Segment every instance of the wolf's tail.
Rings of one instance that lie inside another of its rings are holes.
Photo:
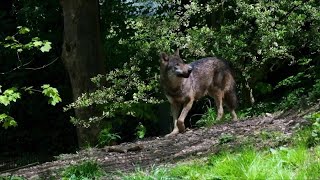
[[[227,91],[224,96],[225,102],[227,106],[230,110],[235,110],[237,108],[238,104],[236,92],[235,85],[234,86],[234,87]]]

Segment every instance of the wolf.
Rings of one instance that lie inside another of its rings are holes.
[[[217,120],[221,119],[224,113],[223,105],[226,105],[231,113],[232,119],[237,121],[237,115],[235,111],[237,106],[236,85],[231,69],[227,62],[216,57],[209,57],[198,60],[189,64],[185,63],[179,54],[179,49],[177,49],[173,55],[169,55],[163,52],[160,53],[160,84],[162,87],[165,95],[170,103],[174,124],[174,128],[171,133],[170,133],[165,136],[170,136],[185,132],[185,127],[184,122],[186,117],[194,102],[202,97],[208,95],[214,98],[215,103],[217,107]]]

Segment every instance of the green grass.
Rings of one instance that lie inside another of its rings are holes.
[[[168,179],[209,180],[219,179],[224,180],[237,180],[276,179],[293,180],[308,179],[320,179],[320,144],[318,139],[320,132],[319,123],[320,117],[319,112],[313,114],[310,117],[312,125],[300,127],[293,137],[286,139],[285,143],[279,144],[274,148],[267,149],[266,147],[272,147],[267,144],[263,148],[253,147],[254,141],[249,144],[240,145],[231,149],[222,149],[219,153],[211,155],[205,158],[192,160],[186,163],[179,163],[170,167],[155,167],[148,171],[142,170],[138,170],[134,173],[128,174],[122,174],[122,179],[146,180],[161,179],[170,180]],[[272,132],[262,131],[259,136],[260,140],[275,142],[283,139],[281,132]],[[219,138],[220,146],[234,140],[233,135],[225,134]]]
[[[217,115],[216,109],[208,107],[206,113],[203,114],[200,120],[196,122],[196,126],[201,127],[210,127],[216,124],[221,124],[225,122],[231,121],[232,118],[229,112],[227,111],[225,112],[223,118],[219,120],[216,119]]]
[[[0,176],[0,180],[27,180],[25,178],[16,176]]]
[[[236,153],[227,152],[217,155],[213,155],[206,160],[196,160],[186,163],[181,163],[172,168],[164,167],[155,168],[148,172],[144,171],[138,171],[132,174],[123,176],[123,179],[148,180],[155,179],[191,179],[189,180],[208,179],[244,180],[251,179],[320,179],[320,146],[317,146],[311,149],[308,149],[304,147],[288,148],[281,147],[276,149],[271,149],[267,151],[258,151],[251,149],[244,149]]]
[[[261,115],[267,113],[272,113],[280,109],[276,107],[276,103],[258,103],[253,107],[251,107],[242,109],[238,109],[236,112],[239,119],[244,119]],[[202,115],[201,119],[196,122],[196,126],[201,127],[210,127],[216,124],[221,124],[226,122],[231,121],[232,118],[230,112],[225,108],[224,116],[223,116],[221,120],[218,121],[216,118],[217,116],[217,112],[215,107],[213,108],[208,106],[206,112]]]
[[[66,168],[62,173],[62,179],[65,180],[83,180],[98,179],[103,176],[105,175],[105,173],[96,162],[92,161],[85,161],[80,164],[76,165],[72,165]]]

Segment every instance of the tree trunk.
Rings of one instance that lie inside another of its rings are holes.
[[[1,40],[5,38],[6,37],[1,37],[3,36],[11,34],[11,33],[16,31],[16,26],[17,28],[16,21],[16,17],[14,16],[15,14],[13,11],[14,3],[13,5],[13,0],[6,0],[4,1],[0,1],[0,15],[1,13],[0,20],[0,36]]]
[[[93,83],[89,79],[96,75],[105,73],[104,59],[100,34],[99,11],[99,7],[98,0],[60,0],[63,9],[64,23],[64,40],[62,54],[62,58],[70,79],[73,93],[73,99],[75,100],[83,93],[92,91],[95,88]],[[90,144],[95,144],[99,132],[98,123],[88,128],[78,127],[78,142],[80,147]],[[75,112],[76,117],[80,119],[87,119],[95,113],[92,108],[86,108],[84,109],[76,109]]]

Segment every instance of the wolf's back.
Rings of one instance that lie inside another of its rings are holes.
[[[209,57],[201,59],[200,59],[190,64],[193,68],[193,72],[192,73],[196,79],[200,79],[198,80],[204,79],[208,79],[213,78],[218,81],[222,80],[225,76],[229,74],[232,76],[230,67],[228,63],[224,60],[219,59],[215,57]]]
[[[229,105],[233,107],[237,107],[236,87],[234,78],[232,74],[232,71],[227,61],[219,59],[215,57],[209,57],[200,59],[190,64],[193,68],[192,75],[191,73],[193,83],[192,83],[195,90],[199,92],[203,92],[203,90],[208,88],[212,90],[219,89],[223,91],[229,97],[225,97],[228,102],[229,100]]]

